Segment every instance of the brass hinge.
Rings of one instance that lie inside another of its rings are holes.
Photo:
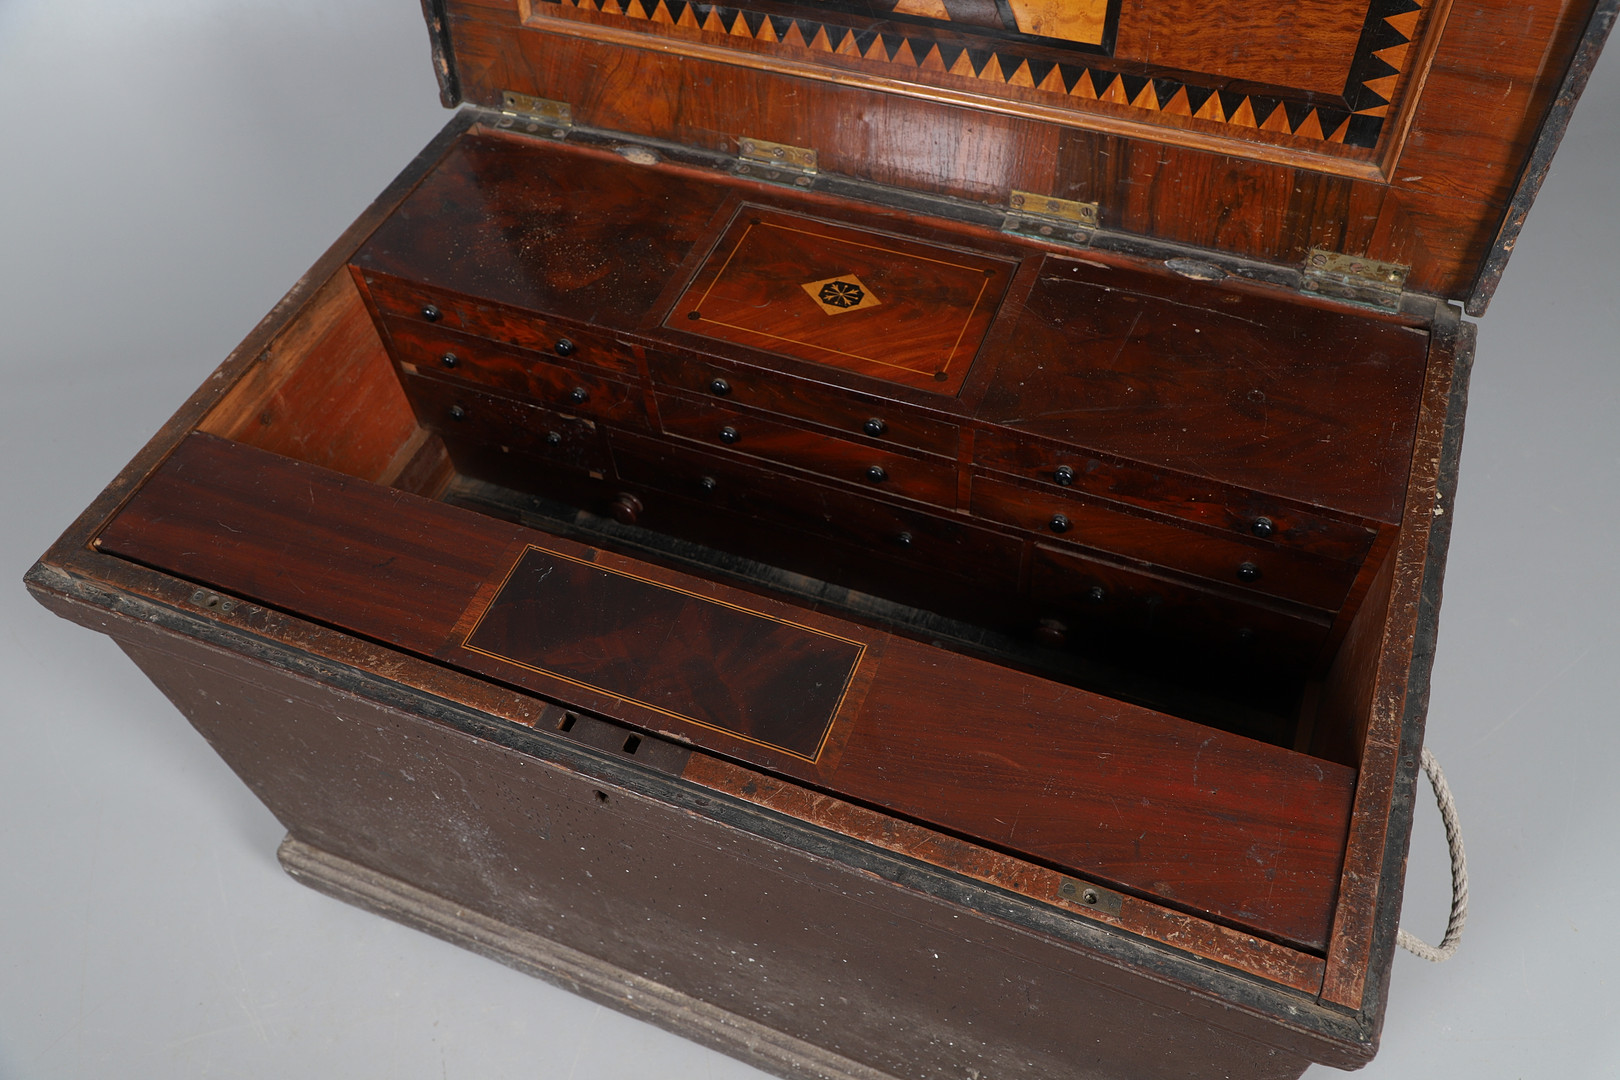
[[[756,179],[804,188],[812,185],[818,172],[818,156],[816,150],[745,137],[738,139],[739,154],[734,168],[737,173]]]
[[[1003,222],[1002,231],[1079,244],[1089,244],[1093,233],[1099,226],[1099,205],[1094,202],[1081,202],[1015,190],[1010,193],[1009,212]]]
[[[571,108],[568,103],[545,99],[506,90],[502,95],[502,115],[496,125],[503,129],[521,130],[531,134],[545,133],[561,139],[573,125]]]
[[[1365,258],[1345,255],[1320,248],[1313,248],[1308,252],[1301,284],[1301,290],[1387,311],[1399,310],[1409,267]]]

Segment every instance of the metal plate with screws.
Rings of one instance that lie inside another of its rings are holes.
[[[818,155],[814,149],[797,147],[750,138],[739,138],[738,143],[739,155],[734,167],[737,173],[754,179],[804,188],[813,186],[818,172]]]
[[[545,133],[553,137],[563,137],[572,126],[571,106],[566,103],[505,90],[502,95],[502,118],[496,123],[499,128],[518,130],[533,134]]]
[[[1383,310],[1399,310],[1409,267],[1365,258],[1346,255],[1320,248],[1313,248],[1307,254],[1301,286],[1301,290]]]
[[[1063,878],[1058,889],[1059,897],[1074,904],[1116,917],[1121,913],[1123,895],[1077,879]]]
[[[1097,203],[1087,203],[1015,190],[1009,196],[1009,212],[1003,224],[1003,231],[1074,244],[1089,244],[1092,234],[1099,227],[1100,211]]]
[[[818,167],[818,156],[816,150],[745,137],[738,140],[739,156],[744,161],[756,164],[762,164],[814,174]]]

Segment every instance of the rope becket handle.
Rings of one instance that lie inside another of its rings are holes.
[[[1397,930],[1397,944],[1421,958],[1436,963],[1447,960],[1457,951],[1467,915],[1468,887],[1465,855],[1455,801],[1439,765],[1426,746],[1421,753],[1421,766],[1431,784],[1444,827],[1450,855],[1452,886],[1452,904],[1445,933],[1438,946],[1432,946],[1403,929]]]

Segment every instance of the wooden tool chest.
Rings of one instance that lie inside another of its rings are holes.
[[[42,603],[115,637],[288,827],[282,862],[299,879],[656,1020],[786,1076],[1296,1076],[1312,1061],[1353,1068],[1376,1050],[1393,941],[1473,333],[1451,298],[1482,310],[1614,10],[1577,3],[1534,13],[1513,43],[1496,45],[1489,7],[1325,4],[1272,44],[1236,47],[1240,23],[1176,16],[1180,34],[1152,35],[1175,5],[778,4],[733,7],[541,1],[426,5],[445,103],[469,103],[29,574]],[[1505,87],[1507,106],[1468,111],[1482,86]]]

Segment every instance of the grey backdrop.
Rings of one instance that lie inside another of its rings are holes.
[[[27,566],[443,122],[415,0],[151,0],[138,4],[0,1],[0,485],[0,1077],[649,1077],[673,1080],[759,1077],[754,1070],[295,885],[274,863],[279,827],[107,639],[55,619],[27,599],[18,581]],[[1620,1076],[1615,769],[1620,750],[1616,533],[1620,526],[1620,322],[1615,303],[1620,161],[1620,60],[1601,63],[1481,332],[1434,684],[1428,743],[1448,768],[1463,814],[1473,873],[1473,911],[1462,955],[1443,967],[1398,957],[1383,1048],[1368,1080]],[[1433,941],[1449,900],[1438,816],[1424,803],[1410,867],[1405,924]]]

